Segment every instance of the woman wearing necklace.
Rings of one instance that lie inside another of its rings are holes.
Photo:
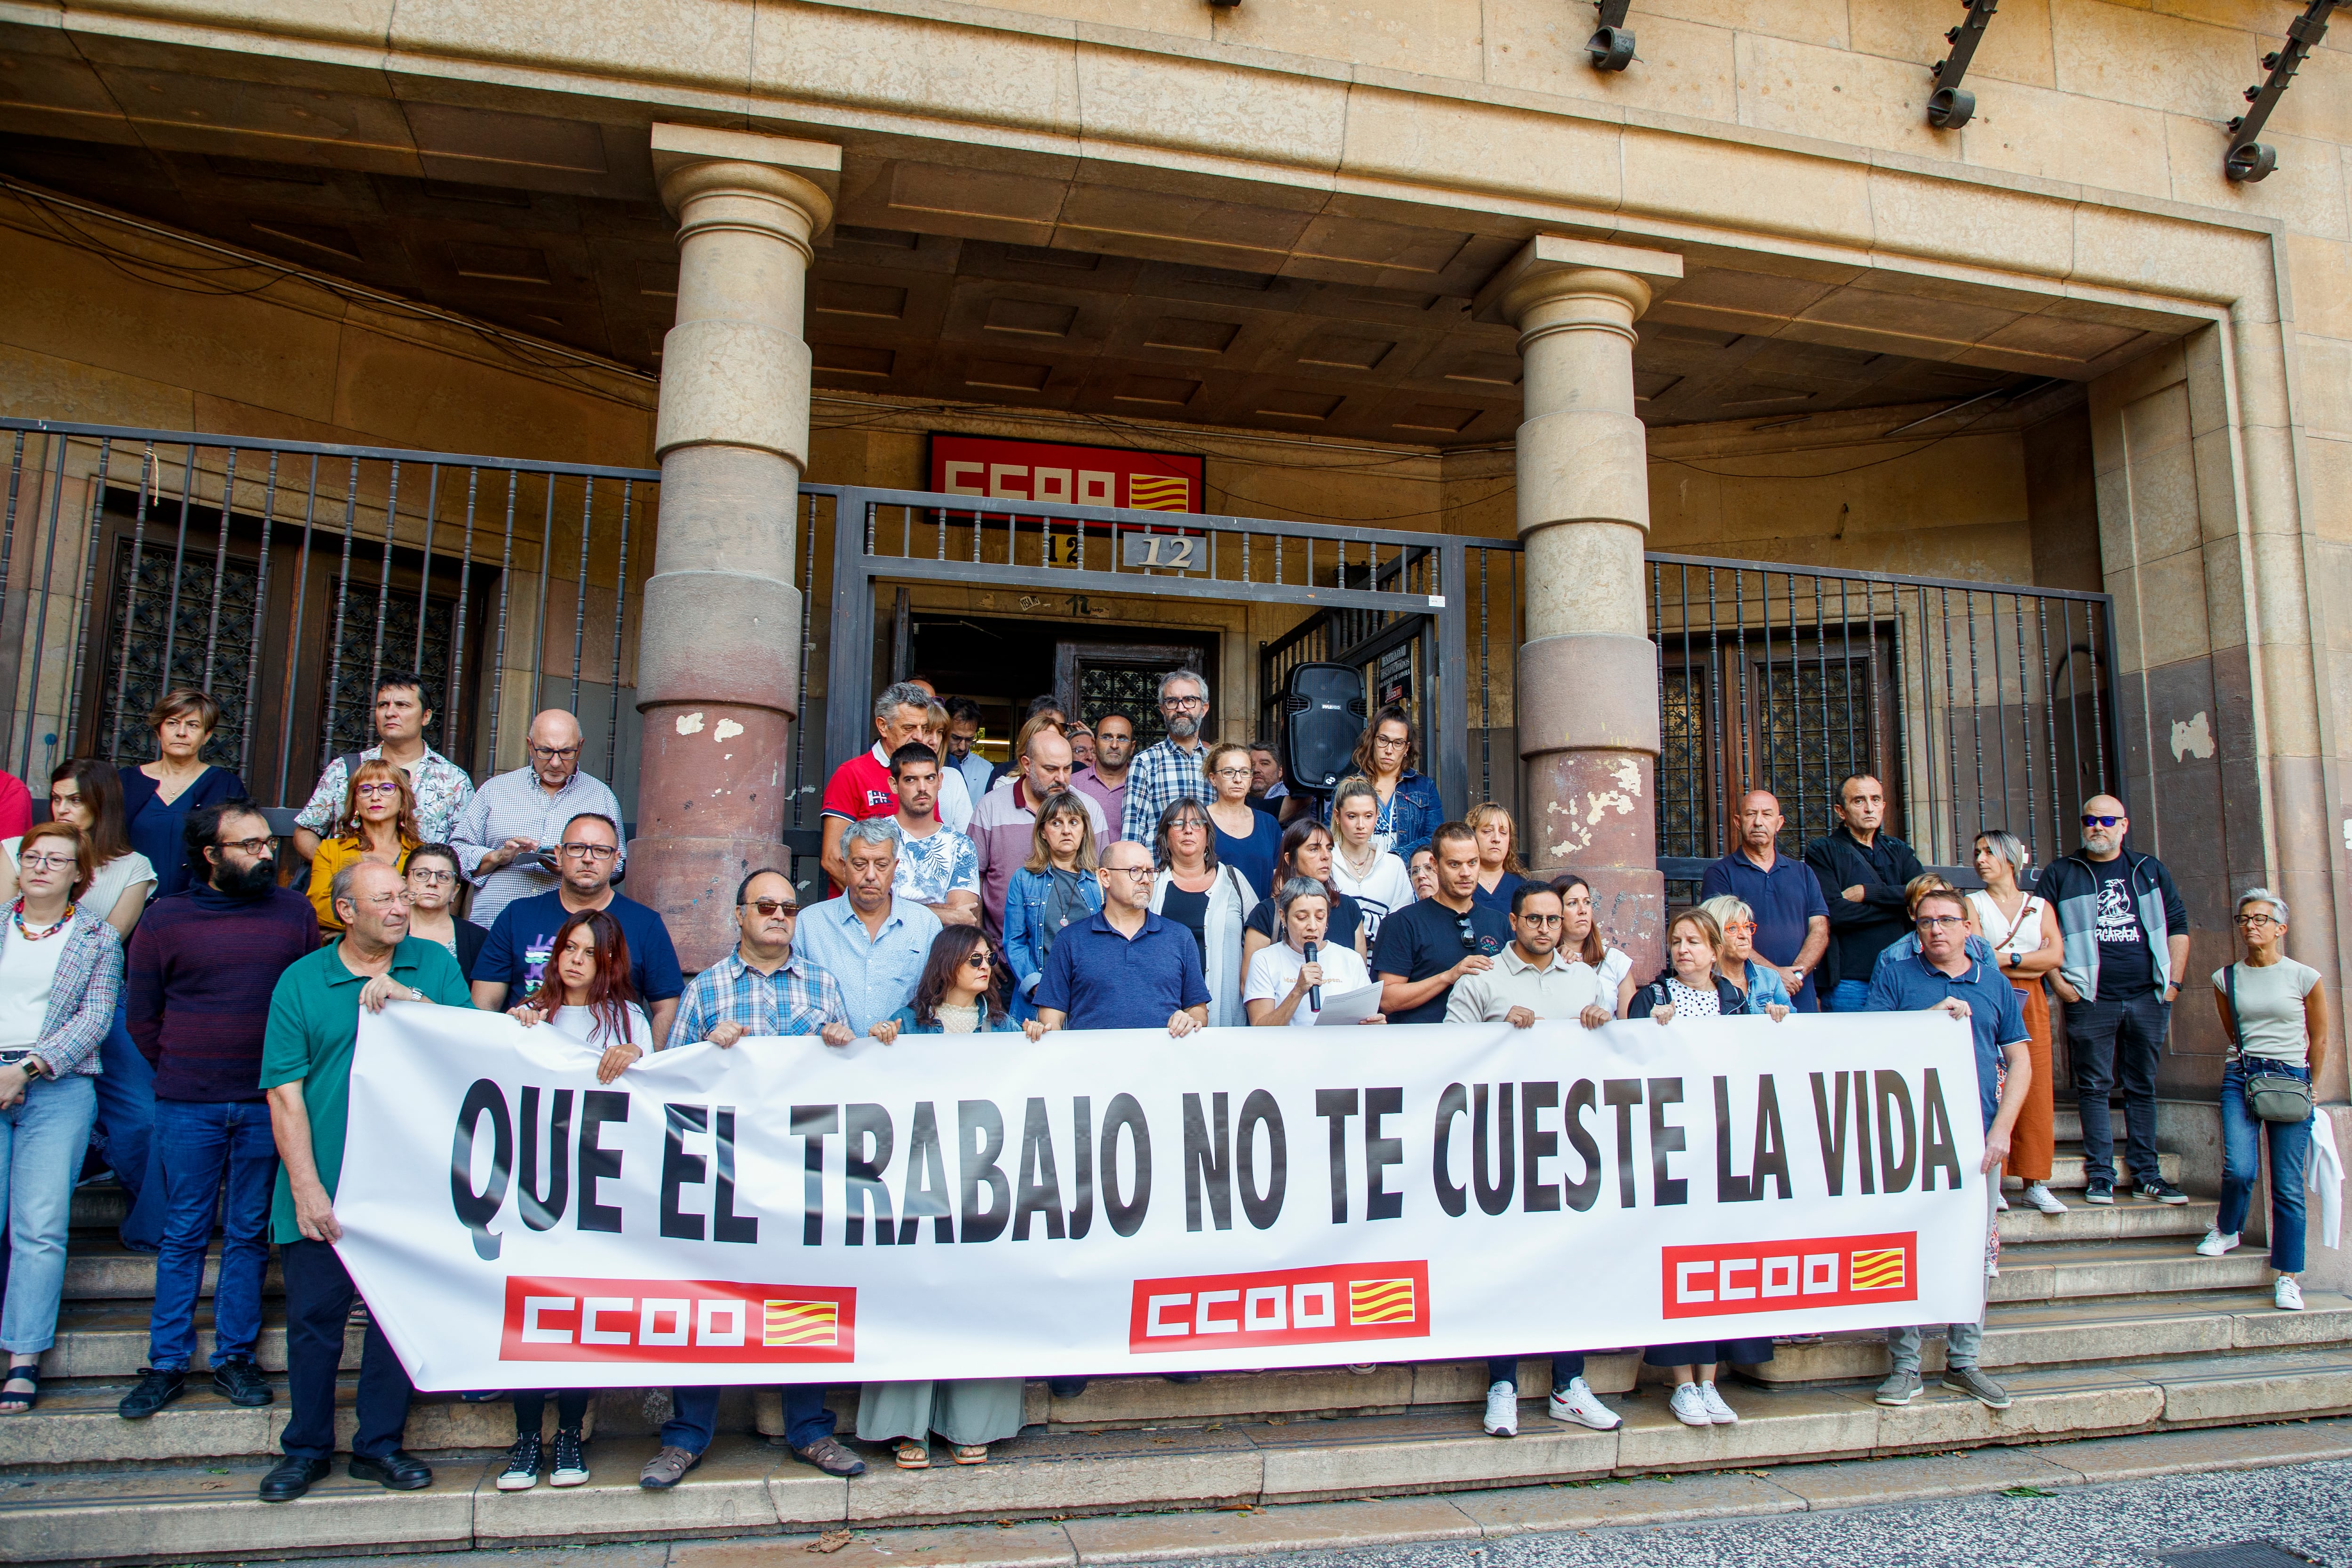
[[[1275,886],[1274,874],[1283,833],[1277,819],[1248,804],[1253,774],[1249,747],[1227,742],[1206,747],[1203,768],[1214,794],[1206,809],[1215,836],[1215,851],[1220,863],[1232,867],[1246,880],[1258,900],[1269,898]]]
[[[861,1388],[856,1434],[864,1442],[894,1444],[897,1467],[908,1470],[929,1468],[929,1438],[934,1432],[949,1442],[954,1464],[967,1466],[986,1463],[988,1444],[1015,1436],[1023,1425],[1024,1379],[1011,1378],[866,1383]],[[935,937],[911,1002],[875,1032],[887,1045],[901,1035],[1021,1034],[1033,1042],[1045,1034],[1041,1023],[1015,1024],[1003,1010],[1000,968],[983,934],[973,926],[948,926]]]
[[[146,715],[146,723],[157,739],[157,760],[118,770],[129,846],[145,856],[156,871],[155,898],[184,891],[192,879],[181,837],[187,816],[193,810],[248,794],[236,773],[206,763],[200,755],[218,723],[221,709],[208,695],[192,688],[175,688],[165,694]]]
[[[420,845],[420,837],[407,774],[396,764],[377,757],[362,762],[349,775],[342,811],[333,826],[337,836],[323,841],[312,860],[309,895],[318,912],[322,931],[331,940],[343,929],[333,911],[331,891],[333,875],[344,866],[362,859],[373,860],[404,872],[410,853]]]
[[[1325,941],[1347,947],[1360,959],[1370,959],[1362,907],[1349,894],[1331,892],[1334,844],[1329,829],[1308,815],[1293,819],[1284,829],[1273,882],[1277,889],[1303,877],[1322,885],[1330,895]],[[1254,907],[1244,922],[1241,964],[1245,976],[1258,952],[1284,939],[1277,931],[1276,900],[1267,899]]]
[[[2032,1074],[2025,1101],[2014,1127],[2005,1173],[2024,1181],[2023,1200],[2046,1215],[2064,1214],[2067,1206],[2049,1191],[2054,1150],[2054,1116],[2050,1018],[2044,976],[2056,969],[2063,956],[2063,939],[2053,907],[2045,899],[2024,892],[2019,882],[2031,854],[2016,837],[2003,829],[1988,829],[1977,835],[1974,863],[1986,889],[1965,895],[1980,933],[1995,952],[2000,973],[2015,990],[2028,1031]]]
[[[1480,858],[1479,877],[1473,892],[1473,901],[1508,913],[1515,890],[1524,879],[1524,870],[1516,853],[1516,826],[1507,809],[1491,801],[1474,805],[1465,819],[1475,834]]]
[[[1341,781],[1335,791],[1329,813],[1335,834],[1330,880],[1332,890],[1353,899],[1362,910],[1366,942],[1375,942],[1381,919],[1414,902],[1416,897],[1402,858],[1384,848],[1378,840],[1377,828],[1380,808],[1376,787],[1371,781],[1359,774]]]
[[[1218,860],[1208,808],[1196,799],[1180,797],[1162,811],[1153,847],[1159,869],[1150,892],[1150,910],[1192,933],[1201,953],[1203,977],[1211,995],[1207,1026],[1221,1027],[1247,1026],[1248,1019],[1243,1002],[1242,943],[1244,921],[1260,900],[1237,871]]]
[[[52,1346],[63,1281],[71,1198],[94,1118],[100,1048],[116,1014],[122,971],[121,942],[106,921],[77,909],[73,898],[86,890],[96,868],[80,831],[60,821],[35,825],[18,843],[18,889],[0,926],[0,1158],[6,1160],[10,1267],[0,1334],[11,1361],[0,1395],[0,1415],[24,1414],[38,1401],[39,1355]]]
[[[1381,708],[1360,739],[1351,757],[1350,771],[1370,784],[1378,809],[1374,834],[1381,848],[1395,853],[1402,861],[1410,861],[1414,852],[1427,845],[1436,826],[1445,818],[1443,804],[1433,782],[1415,770],[1419,758],[1419,742],[1410,717],[1402,707]],[[1338,811],[1336,797],[1330,810]]]

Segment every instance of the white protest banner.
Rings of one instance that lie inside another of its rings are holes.
[[[435,1389],[1118,1374],[1515,1354],[1978,1319],[1983,1303],[1986,1209],[1977,1075],[1967,1026],[1931,1014],[1576,1024],[1391,1026],[1346,1031],[1207,1030],[1181,1041],[1143,1031],[913,1037],[831,1050],[810,1037],[691,1046],[652,1056],[600,1087],[592,1052],[555,1030],[457,1009],[401,1003],[362,1021],[340,1189],[341,1255],[420,1388]]]

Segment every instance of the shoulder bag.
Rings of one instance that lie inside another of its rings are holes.
[[[2252,1113],[2262,1121],[2280,1123],[2302,1123],[2309,1121],[2314,1111],[2310,1083],[2284,1073],[2250,1071],[2243,1080],[2243,1096]],[[2233,962],[2225,970],[2225,986],[2233,1050],[2242,1064],[2246,1060],[2242,1043],[2235,984],[2237,964]]]

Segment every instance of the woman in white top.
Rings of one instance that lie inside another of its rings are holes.
[[[129,1208],[119,1230],[120,1240],[136,1251],[153,1252],[160,1247],[165,1214],[161,1162],[152,1138],[154,1107],[152,1068],[127,1031],[128,984],[118,991],[112,1024],[100,1052],[93,1139],[123,1189]],[[124,946],[158,883],[158,873],[146,856],[131,847],[119,771],[94,759],[74,759],[59,764],[52,772],[49,799],[51,819],[79,828],[97,868],[75,905],[79,913],[110,924]],[[5,885],[0,885],[0,900],[16,897],[16,838],[5,841]]]
[[[1381,804],[1371,782],[1360,774],[1341,781],[1335,792],[1329,816],[1336,830],[1330,879],[1332,890],[1353,898],[1362,909],[1362,931],[1368,945],[1377,939],[1379,925],[1387,915],[1415,901],[1412,882],[1402,860],[1381,846],[1376,833]]]
[[[2311,1085],[2323,1068],[2331,1031],[2328,1008],[2318,972],[2283,954],[2289,914],[2285,902],[2266,889],[2254,887],[2239,897],[2235,912],[2236,930],[2245,944],[2246,959],[2212,974],[2217,1011],[2233,1047],[2225,1067],[2221,1099],[2225,1164],[2221,1203],[2214,1226],[2196,1249],[2200,1256],[2218,1257],[2237,1247],[2259,1171],[2261,1135],[2268,1133],[2271,1171],[2270,1264],[2277,1271],[2273,1300],[2280,1310],[2300,1310],[2304,1306],[2296,1276],[2305,1262],[2305,1165],[2311,1148],[2314,1121],[2263,1121],[2255,1116],[2247,1097],[2247,1079],[2266,1075],[2292,1078]]]
[[[1561,899],[1563,928],[1557,952],[1565,960],[1590,975],[1592,994],[1579,1011],[1589,1027],[1613,1017],[1624,1017],[1636,987],[1629,954],[1605,943],[1598,928],[1591,887],[1583,878],[1570,872],[1554,879],[1549,887]],[[1596,1006],[1606,1010],[1607,1016],[1596,1020],[1589,1016]]]
[[[574,911],[558,929],[538,988],[508,1014],[528,1029],[542,1025],[595,1055],[597,1081],[608,1084],[653,1047],[653,1034],[647,1014],[633,993],[626,939],[618,922],[605,910]],[[516,1390],[512,1396],[518,1435],[496,1483],[500,1491],[528,1489],[536,1485],[542,1461],[543,1390]],[[571,1388],[557,1391],[557,1423],[551,1469],[551,1484],[560,1488],[582,1485],[591,1478],[584,1456],[583,1420],[593,1390]],[[525,1223],[532,1225],[530,1178],[527,1173],[523,1185]]]
[[[1192,933],[1201,953],[1203,977],[1211,996],[1206,1025],[1219,1027],[1245,1026],[1249,1021],[1242,1002],[1242,948],[1244,921],[1259,900],[1236,869],[1217,861],[1213,824],[1202,801],[1181,796],[1163,810],[1153,844],[1158,871],[1150,896],[1150,910]]]
[[[1250,1024],[1256,1026],[1310,1026],[1318,1022],[1321,1010],[1310,995],[1319,987],[1325,999],[1370,984],[1365,963],[1350,947],[1326,942],[1331,900],[1327,889],[1318,880],[1298,876],[1283,884],[1274,899],[1285,940],[1259,949],[1250,962],[1243,995]],[[1360,1023],[1385,1024],[1385,1016],[1376,1012]],[[1310,946],[1316,951],[1312,961],[1307,955]]]
[[[2047,900],[2024,892],[2019,883],[2031,853],[2015,836],[2002,829],[1988,829],[1976,836],[1974,866],[1986,884],[1985,890],[1966,895],[1970,913],[2016,993],[2029,1034],[2032,1077],[2025,1104],[2015,1125],[2005,1173],[2024,1182],[2023,1200],[2047,1215],[2064,1213],[2066,1206],[2049,1191],[2054,1149],[2053,1104],[2050,1016],[2043,977],[2057,967],[2063,955],[2063,941],[2054,910]]]

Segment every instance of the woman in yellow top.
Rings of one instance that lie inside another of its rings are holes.
[[[341,868],[362,859],[373,860],[404,872],[408,854],[421,843],[412,793],[404,771],[396,765],[378,758],[363,762],[351,773],[341,811],[333,824],[335,836],[323,841],[312,860],[308,894],[317,911],[321,931],[331,940],[343,930],[335,915],[331,896],[331,879]]]

